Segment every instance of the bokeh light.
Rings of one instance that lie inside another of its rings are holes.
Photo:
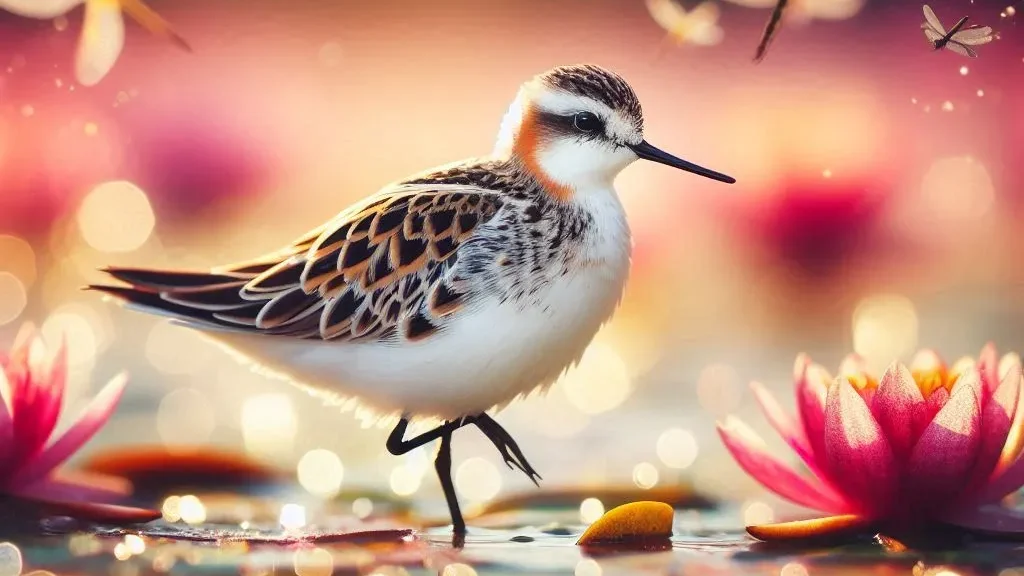
[[[864,298],[857,305],[853,314],[853,339],[854,351],[862,356],[870,369],[879,375],[891,362],[907,355],[918,345],[918,317],[913,303],[906,297],[893,294],[883,294]]]
[[[605,510],[603,503],[599,499],[591,497],[592,498],[587,498],[580,503],[579,513],[581,522],[585,524],[590,524],[596,521],[604,514]]]
[[[635,485],[642,489],[649,489],[653,487],[658,483],[659,477],[659,472],[655,466],[648,462],[641,462],[634,467],[633,472],[633,480]]]
[[[23,559],[20,549],[14,544],[10,542],[0,542],[0,576],[19,576],[23,569]]]
[[[365,497],[361,497],[354,500],[352,504],[352,512],[357,518],[364,519],[369,517],[373,512],[373,501],[370,499]]]
[[[293,570],[297,576],[329,576],[334,573],[334,559],[330,551],[319,547],[312,548],[300,548],[294,552],[293,561]]]
[[[18,278],[26,289],[31,288],[37,277],[37,271],[36,254],[29,242],[21,238],[12,235],[0,234],[0,272],[8,272]]]
[[[289,503],[282,506],[279,516],[279,523],[285,530],[297,530],[306,526],[306,508],[298,504]]]
[[[457,492],[468,500],[474,502],[483,502],[492,499],[499,491],[501,487],[501,477],[494,465],[487,460],[479,457],[472,457],[461,463],[456,470],[454,481]]]
[[[775,517],[774,511],[768,504],[758,501],[751,501],[743,504],[742,508],[743,520],[745,526],[767,524],[773,522]]]
[[[181,520],[187,524],[194,525],[203,523],[206,519],[206,507],[196,495],[183,495],[178,502],[178,514]]]
[[[573,576],[602,576],[603,572],[600,564],[596,560],[589,558],[585,558],[578,562],[575,567]]]
[[[27,304],[27,296],[25,287],[21,280],[10,272],[0,272],[0,326],[7,324],[15,320],[22,314]]]
[[[338,494],[342,485],[344,470],[341,460],[334,452],[324,449],[314,449],[305,453],[299,461],[297,468],[297,477],[300,485],[313,495],[325,498],[330,498]]]
[[[199,390],[192,388],[182,388],[168,393],[161,401],[157,410],[156,426],[162,442],[169,447],[180,446],[193,447],[205,444],[208,440],[216,427],[216,415],[208,398]]]
[[[663,432],[657,440],[656,449],[659,459],[668,467],[676,469],[685,469],[691,466],[697,458],[698,452],[698,444],[692,433],[686,430],[673,428]]]
[[[84,240],[93,248],[99,251],[116,253],[136,250],[148,240],[155,226],[155,216],[146,194],[132,183],[125,181],[113,181],[98,185],[85,197],[78,211],[77,218],[80,231]]]
[[[268,393],[247,398],[242,405],[241,426],[246,450],[252,454],[270,459],[287,457],[291,452],[298,426],[293,405],[288,397],[281,393]]]
[[[631,391],[631,383],[628,368],[612,347],[595,341],[585,351],[578,365],[568,370],[561,380],[566,395],[570,403],[585,414],[592,415],[606,412],[615,408],[625,401]]]
[[[391,490],[398,496],[403,497],[407,497],[412,495],[418,491],[421,485],[423,476],[421,472],[403,464],[393,468],[389,477],[389,485]]]

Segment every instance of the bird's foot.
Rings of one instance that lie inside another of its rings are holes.
[[[532,482],[539,487],[538,481],[541,477],[530,464],[510,434],[488,415],[482,414],[472,421],[487,437],[497,449],[510,469],[517,468],[527,475]]]

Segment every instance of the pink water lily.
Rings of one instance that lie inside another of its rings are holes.
[[[998,505],[1024,484],[1024,458],[1020,458],[1024,439],[1024,376],[1019,355],[1009,353],[1000,359],[993,344],[986,346],[978,359],[964,358],[949,367],[931,350],[920,351],[909,368],[894,362],[877,381],[855,354],[844,359],[837,378],[802,354],[794,364],[798,417],[789,416],[761,384],[753,383],[753,391],[767,419],[802,461],[809,473],[800,473],[765,450],[763,441],[744,423],[733,417],[718,425],[721,438],[740,466],[769,490],[796,504],[837,515],[831,518],[747,528],[750,533],[762,539],[802,538],[869,525],[910,528],[938,522],[990,533],[1024,533],[1024,514]]]
[[[63,434],[51,439],[61,411],[67,375],[67,352],[63,342],[51,356],[32,326],[25,326],[18,335],[9,356],[0,355],[0,495],[41,505],[45,508],[75,516],[108,519],[141,519],[153,516],[146,511],[107,504],[124,496],[131,489],[127,482],[114,478],[58,471],[58,467],[79,450],[109,419],[121,397],[126,383],[124,375],[117,376],[107,384]]]

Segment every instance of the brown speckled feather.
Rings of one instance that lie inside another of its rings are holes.
[[[420,182],[392,186],[339,214],[334,220],[300,238],[285,249],[250,262],[219,268],[207,273],[120,269],[106,271],[131,287],[92,286],[137,305],[219,327],[256,333],[345,341],[402,339],[419,340],[437,331],[437,320],[460,310],[464,303],[457,279],[444,276],[457,259],[456,249],[472,237],[474,229],[494,216],[502,204],[498,194],[474,185]]]

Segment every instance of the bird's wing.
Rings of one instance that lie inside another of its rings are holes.
[[[977,58],[977,53],[970,47],[953,40],[951,40],[946,43],[945,48],[958,54],[972,58]]]
[[[953,35],[951,39],[961,44],[972,46],[985,44],[990,42],[994,39],[993,30],[990,26],[977,26],[960,30]]]
[[[923,7],[923,11],[927,24],[933,28],[937,32],[941,35],[945,35],[945,29],[941,22],[935,14],[931,7],[926,4]]]
[[[455,264],[457,249],[470,238],[479,225],[491,219],[502,205],[498,194],[472,185],[400,185],[393,186],[339,214],[335,219],[294,242],[290,247],[252,262],[218,268],[206,273],[114,268],[105,271],[130,286],[89,286],[125,301],[131,307],[176,318],[194,326],[260,334],[343,341],[400,338],[415,340],[435,332],[438,320],[458,311],[465,302],[456,281],[444,274]]]

